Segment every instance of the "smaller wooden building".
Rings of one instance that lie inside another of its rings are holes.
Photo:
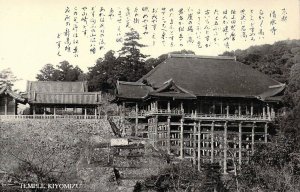
[[[0,115],[16,115],[17,113],[17,107],[18,103],[20,103],[24,104],[25,102],[25,98],[13,91],[7,86],[2,86],[0,89]]]
[[[100,113],[98,109],[101,104],[101,92],[88,92],[87,83],[86,81],[71,82],[53,81],[28,81],[27,86],[26,96],[28,100],[30,106],[31,112],[34,115],[38,114],[51,115],[92,115],[96,116]]]

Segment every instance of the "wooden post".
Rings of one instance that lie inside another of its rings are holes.
[[[221,102],[220,107],[220,114],[223,114],[223,102]]]
[[[43,110],[43,116],[45,120],[46,117],[46,107],[44,107]]]
[[[171,139],[170,136],[171,138],[170,129],[170,124],[171,116],[168,116],[167,123],[167,151],[169,155],[171,152]]]
[[[122,105],[122,112],[125,117],[125,102],[123,100]]]
[[[158,139],[158,116],[156,115],[154,119],[154,139],[153,137],[154,142],[154,146],[157,150],[158,145],[157,147]]]
[[[201,166],[201,121],[199,121],[198,126],[198,169],[200,172]]]
[[[168,101],[167,109],[169,113],[170,111],[171,113],[170,101]]]
[[[95,114],[95,119],[97,119],[97,105],[94,110]]]
[[[267,111],[268,119],[271,120],[271,116],[270,109],[269,105],[267,105]]]
[[[271,118],[275,118],[275,113],[273,105],[271,108]]]
[[[265,127],[265,131],[264,138],[264,142],[267,143],[268,141],[268,125],[266,122]]]
[[[251,109],[250,114],[252,118],[253,115],[253,102],[251,102]]]
[[[135,122],[135,137],[137,137],[138,129],[138,103],[136,103],[135,108],[136,113]]]
[[[197,126],[196,122],[194,122],[193,129],[193,164],[196,165],[196,148],[197,150],[196,145],[196,141],[197,129],[196,131],[197,127],[195,126]]]
[[[240,122],[239,125],[239,136],[238,134],[239,138],[239,152],[238,150],[239,158],[239,168],[241,166],[242,162],[242,122]]]
[[[241,115],[241,104],[239,103],[238,110],[238,114],[240,118]]]
[[[226,107],[227,119],[229,116],[229,107],[228,102]]]
[[[214,161],[214,120],[211,125],[211,163],[215,162]]]
[[[184,110],[183,106],[183,102],[182,101],[180,105],[181,109],[182,114]]]
[[[84,119],[87,119],[87,108],[85,106],[84,111]]]
[[[35,118],[36,112],[36,107],[37,106],[33,105],[33,118]]]
[[[254,148],[255,136],[255,121],[252,126],[251,142],[251,153],[253,156],[254,152]]]
[[[8,109],[8,102],[6,94],[4,98],[5,98],[4,102],[5,100],[5,109],[4,114],[7,115]]]
[[[264,120],[266,116],[265,111],[265,107],[263,107],[263,118]]]
[[[158,101],[155,101],[155,111],[158,112]]]
[[[225,122],[224,127],[224,155],[223,166],[224,172],[222,173],[227,174],[227,127],[228,129],[227,124],[229,123]]]
[[[56,119],[56,107],[54,105],[54,119]]]
[[[184,129],[183,124],[184,120],[183,117],[180,121],[180,158],[183,159],[184,155],[183,156],[184,142],[184,138],[183,131],[184,133],[183,129],[184,131],[183,127]]]

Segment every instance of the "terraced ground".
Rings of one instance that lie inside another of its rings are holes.
[[[19,120],[8,120],[0,122],[0,170],[6,173],[6,177],[2,177],[0,183],[15,183],[15,187],[10,186],[2,187],[0,190],[12,191],[16,191],[21,183],[31,182],[34,183],[45,183],[49,182],[66,183],[78,183],[82,184],[82,188],[76,190],[81,192],[100,191],[132,191],[137,181],[141,181],[150,176],[157,174],[162,167],[167,165],[160,155],[147,144],[139,145],[139,150],[138,155],[130,146],[121,150],[109,147],[110,139],[117,137],[111,128],[110,123],[106,120],[91,120],[61,119],[54,120],[34,119],[21,119]],[[116,171],[119,173],[120,177],[116,180]]]

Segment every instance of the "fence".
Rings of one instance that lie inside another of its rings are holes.
[[[0,119],[6,120],[13,119],[107,119],[107,116],[91,115],[0,115]]]

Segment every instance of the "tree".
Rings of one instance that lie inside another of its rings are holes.
[[[118,52],[119,52],[120,56],[118,60],[120,63],[120,71],[122,75],[120,76],[120,80],[129,81],[136,81],[144,75],[147,71],[145,65],[145,61],[144,59],[148,57],[148,56],[141,53],[140,49],[147,46],[139,43],[140,37],[138,33],[132,29],[131,30],[131,31],[125,34],[125,36],[123,46]]]
[[[55,67],[51,64],[47,64],[40,70],[40,74],[37,74],[36,79],[40,81],[55,81],[59,80],[60,77],[59,70],[55,69]]]
[[[71,65],[68,61],[62,61],[56,67],[56,68],[51,64],[47,64],[40,70],[40,74],[37,75],[36,78],[37,79],[41,81],[77,81],[83,78],[83,71],[77,66],[73,67],[75,66]]]
[[[105,54],[103,59],[99,58],[96,62],[95,66],[89,68],[88,77],[88,79],[89,89],[93,91],[100,91],[98,90],[106,91],[114,88],[116,81],[120,78],[120,74],[119,69],[120,66],[115,56],[115,52],[111,50]]]
[[[114,88],[117,80],[128,81],[135,81],[142,77],[147,72],[144,59],[148,56],[141,53],[140,48],[145,47],[145,45],[139,43],[140,37],[137,31],[131,30],[130,32],[126,33],[124,41],[123,46],[118,52],[120,57],[115,57],[115,51],[111,50],[106,53],[103,58],[99,58],[96,62],[95,66],[89,68],[88,78],[89,82],[89,88],[94,91],[99,90],[106,91],[110,90]]]
[[[5,86],[12,87],[15,82],[18,81],[17,77],[14,75],[13,74],[10,68],[6,68],[8,69],[4,69],[0,71],[0,86],[7,85]]]

